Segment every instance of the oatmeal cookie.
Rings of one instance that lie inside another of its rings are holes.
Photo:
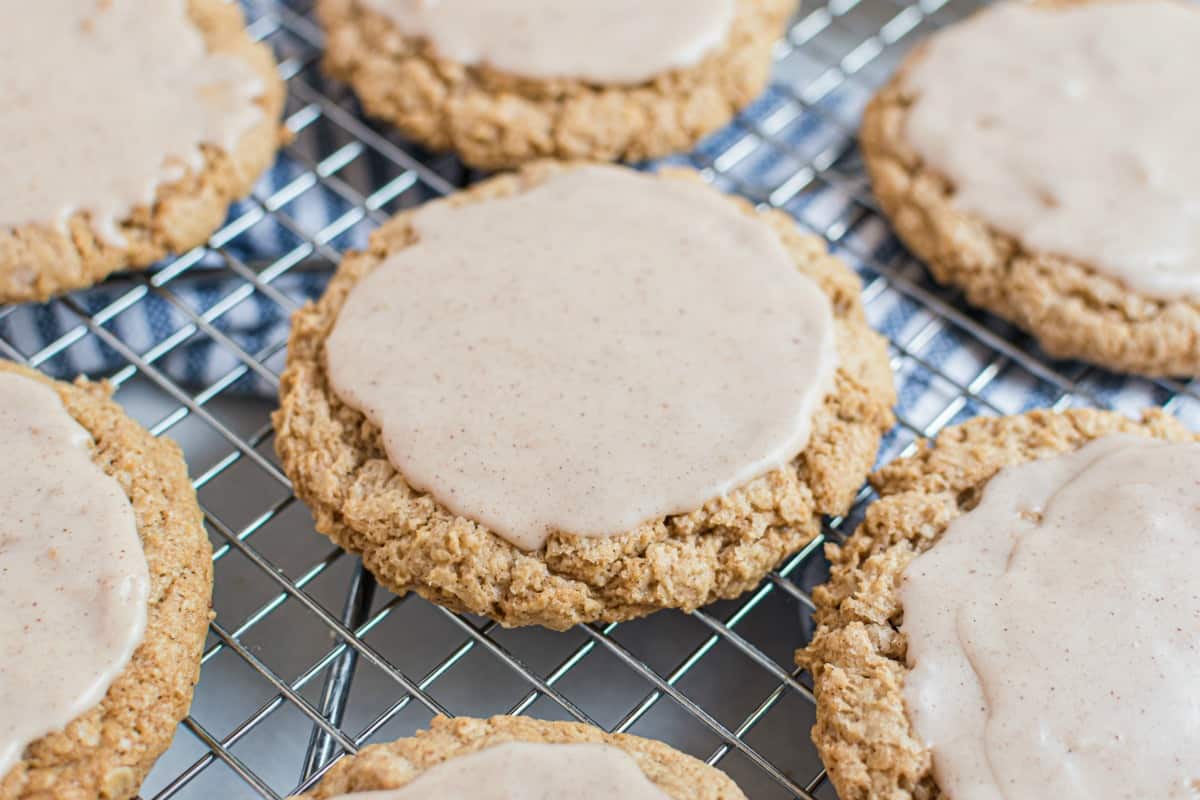
[[[775,231],[797,267],[826,293],[832,306],[840,362],[831,391],[814,413],[808,446],[787,466],[764,475],[690,512],[648,522],[627,533],[595,538],[554,533],[541,550],[524,552],[478,523],[451,513],[428,495],[413,490],[388,460],[379,429],[334,394],[325,368],[324,345],[353,286],[391,254],[415,242],[411,211],[403,212],[375,232],[366,251],[346,255],[322,298],[295,313],[275,422],[277,451],[296,491],[314,513],[317,529],[351,552],[360,553],[367,567],[393,592],[413,591],[452,609],[489,616],[508,626],[539,624],[562,630],[578,622],[626,620],[663,608],[693,609],[721,598],[734,597],[756,585],[770,569],[818,535],[822,515],[846,512],[874,460],[882,433],[891,426],[894,390],[884,341],[866,325],[858,279],[848,267],[828,254],[823,240],[797,232],[794,221],[781,211],[758,212],[744,200],[730,198],[745,214],[755,214]],[[476,185],[439,202],[459,205],[518,194],[568,166],[541,163]],[[659,172],[659,180],[700,180],[692,171]]]
[[[83,800],[93,798],[120,800],[134,797],[153,763],[170,745],[178,724],[186,715],[199,674],[201,653],[210,617],[212,582],[211,547],[202,523],[202,516],[179,448],[167,439],[155,438],[131,419],[109,397],[109,387],[81,379],[72,384],[51,381],[35,371],[0,360],[0,372],[14,372],[54,388],[70,415],[94,437],[94,461],[125,490],[133,510],[151,578],[145,636],[98,706],[77,717],[64,729],[30,743],[15,766],[0,777],[0,800]]]
[[[324,800],[348,793],[401,788],[426,770],[446,760],[507,742],[563,744],[592,743],[617,747],[632,757],[649,780],[674,800],[745,800],[745,796],[723,772],[657,741],[626,734],[609,734],[598,728],[580,723],[543,721],[525,717],[498,716],[485,720],[481,719],[436,717],[432,721],[430,729],[391,743],[369,746],[356,755],[337,762],[313,791],[294,800]]]
[[[925,54],[928,46],[918,46],[867,106],[860,134],[862,152],[878,202],[907,246],[926,263],[936,280],[962,289],[970,303],[997,314],[1032,334],[1050,356],[1081,359],[1112,370],[1153,376],[1190,375],[1200,373],[1200,300],[1187,297],[1162,299],[1132,289],[1110,275],[1072,257],[1028,249],[1015,237],[956,205],[954,183],[927,164],[906,140],[906,123],[917,96],[906,79]],[[1038,0],[1037,6],[1050,7],[1098,2],[1105,0]]]
[[[250,40],[237,4],[216,0],[187,0],[188,16],[201,33],[209,52],[229,54],[245,61],[262,82],[262,92],[257,101],[262,113],[260,120],[244,131],[231,152],[208,142],[200,146],[204,162],[199,169],[184,169],[182,176],[159,185],[152,203],[138,206],[115,224],[123,243],[104,236],[87,211],[76,212],[67,219],[63,230],[47,221],[7,228],[0,226],[0,302],[43,301],[60,293],[93,285],[114,272],[130,268],[144,268],[172,252],[180,252],[204,243],[224,220],[231,202],[248,194],[256,179],[272,162],[282,135],[280,125],[285,89],[268,46]]]
[[[1148,410],[1139,422],[1113,412],[1083,409],[1063,412],[1037,411],[1011,417],[975,419],[942,431],[934,443],[925,443],[915,455],[889,463],[870,478],[880,497],[868,508],[863,523],[843,546],[828,545],[826,551],[832,563],[830,581],[814,590],[816,633],[808,647],[797,653],[798,663],[813,673],[818,717],[811,735],[840,797],[846,800],[932,798],[943,796],[933,778],[930,752],[916,736],[906,712],[902,690],[906,672],[906,639],[899,629],[903,613],[899,599],[900,576],[915,557],[931,548],[954,519],[976,506],[989,479],[1005,467],[1076,450],[1092,440],[1114,433],[1128,433],[1174,441],[1196,441],[1197,437],[1161,410]]]
[[[762,91],[768,79],[773,46],[796,7],[796,0],[738,0],[733,24],[723,43],[694,65],[671,70],[641,84],[607,86],[574,79],[543,80],[512,75],[484,66],[469,66],[440,57],[427,42],[401,33],[393,21],[356,0],[320,0],[317,11],[328,36],[324,69],[354,88],[368,114],[396,125],[408,137],[434,150],[453,150],[470,166],[486,169],[513,167],[539,158],[639,161],[689,149],[702,137],[724,125]]]

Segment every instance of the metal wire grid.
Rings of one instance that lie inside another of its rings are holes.
[[[448,192],[473,177],[450,156],[431,157],[363,119],[346,88],[326,82],[316,68],[322,41],[307,2],[264,2],[251,7],[252,33],[274,45],[291,92],[286,122],[297,138],[280,155],[293,177],[238,206],[208,246],[174,258],[153,275],[131,276],[97,308],[93,295],[79,292],[44,307],[0,307],[0,355],[53,372],[75,347],[101,347],[117,354],[123,365],[110,376],[123,403],[155,433],[183,440],[215,548],[216,608],[193,712],[142,789],[145,797],[279,797],[311,787],[340,755],[417,730],[434,714],[522,713],[591,722],[610,730],[654,735],[728,771],[752,798],[834,797],[808,738],[813,706],[807,678],[792,665],[791,651],[805,641],[811,589],[825,574],[821,546],[853,529],[867,492],[849,518],[829,520],[823,536],[782,565],[754,593],[687,615],[667,611],[630,624],[579,627],[568,633],[514,630],[379,591],[358,563],[317,535],[274,460],[267,405],[237,398],[252,383],[277,386],[285,341],[247,342],[230,322],[253,296],[289,312],[299,303],[288,277],[332,268],[342,251],[396,210]],[[898,428],[885,440],[881,460],[908,451],[915,439],[975,415],[1081,404],[1132,410],[1156,403],[1193,422],[1200,399],[1190,382],[1124,380],[1078,364],[1047,361],[1027,338],[993,318],[969,311],[954,293],[938,289],[888,235],[864,180],[852,135],[863,103],[909,46],[930,30],[975,9],[974,0],[834,0],[804,7],[775,51],[777,78],[757,106],[685,159],[718,185],[790,213],[860,270],[869,317],[888,335],[900,396]],[[235,366],[206,386],[184,388],[162,369],[172,356],[198,344],[228,352]],[[175,320],[171,332],[136,348],[121,337],[120,318],[151,294],[168,302]],[[54,312],[75,320],[68,331],[48,345],[21,339],[15,320]],[[265,262],[244,257],[238,244],[266,228],[281,244],[277,257]],[[200,305],[179,287],[214,276],[223,288]],[[319,192],[329,214],[314,220],[295,200]]]

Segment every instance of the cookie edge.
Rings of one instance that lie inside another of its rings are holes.
[[[1125,287],[1120,281],[1077,259],[1025,249],[1016,237],[991,226],[982,216],[957,209],[951,180],[927,167],[906,140],[904,132],[909,107],[917,100],[907,84],[908,75],[927,49],[922,44],[907,55],[891,79],[873,96],[864,113],[860,131],[861,152],[879,205],[906,246],[926,265],[938,282],[961,288],[970,304],[1001,316],[1032,335],[1051,358],[1076,358],[1107,369],[1152,377],[1194,375],[1200,372],[1200,299],[1157,299]],[[1117,0],[1033,0],[1036,6],[1051,8]]]
[[[390,743],[368,746],[356,755],[343,758],[332,767],[315,789],[291,800],[327,800],[343,793],[402,788],[425,770],[445,761],[506,742],[517,741],[539,743],[601,743],[617,747],[631,756],[648,779],[674,800],[746,800],[745,795],[724,772],[657,740],[625,734],[611,734],[585,723],[544,721],[526,717],[497,716],[487,719],[434,717],[428,729]]]
[[[73,418],[90,433],[96,443],[94,461],[122,484],[138,519],[138,531],[149,562],[164,559],[157,570],[151,569],[151,596],[145,637],[100,704],[76,718],[65,729],[29,743],[16,765],[0,777],[0,799],[31,800],[74,790],[107,800],[134,798],[156,759],[170,747],[178,723],[186,717],[199,675],[202,650],[210,620],[213,578],[212,551],[182,453],[172,440],[156,438],[129,417],[111,398],[110,386],[80,378],[72,384],[56,381],[18,364],[0,360],[0,371],[18,374],[54,389]],[[110,707],[127,694],[135,701],[148,688],[154,690],[154,698],[145,698],[125,714]],[[151,476],[149,483],[134,483],[138,473]],[[91,746],[83,740],[93,737],[100,743]],[[156,651],[166,645],[167,658]]]
[[[821,515],[845,512],[873,464],[882,435],[893,423],[894,388],[884,340],[867,325],[861,301],[859,279],[849,267],[828,253],[823,240],[797,232],[793,219],[778,211],[758,212],[749,202],[715,190],[744,213],[757,215],[777,232],[796,265],[824,289],[834,309],[841,357],[836,386],[816,413],[810,443],[794,462],[730,493],[740,504],[750,503],[747,493],[759,481],[787,480],[791,473],[813,502],[801,521],[787,527],[786,553],[760,552],[752,569],[736,564],[722,572],[719,560],[710,566],[721,579],[702,596],[686,596],[689,587],[670,586],[671,602],[647,604],[613,602],[589,584],[551,569],[550,561],[563,564],[571,550],[599,540],[554,536],[546,549],[527,555],[479,525],[450,513],[426,495],[418,495],[426,514],[417,521],[445,518],[478,528],[507,558],[504,590],[498,581],[480,591],[490,602],[471,603],[428,581],[399,581],[380,574],[375,553],[386,553],[395,537],[385,534],[382,542],[359,530],[368,524],[344,512],[345,499],[354,489],[346,486],[316,486],[345,468],[347,458],[364,458],[361,452],[349,449],[327,459],[311,453],[306,443],[316,425],[332,423],[333,412],[349,414],[355,428],[378,440],[378,430],[332,394],[324,374],[323,342],[353,284],[391,253],[411,243],[411,210],[400,213],[374,234],[368,251],[347,255],[318,303],[308,303],[294,315],[286,366],[280,383],[280,408],[274,415],[276,450],[297,494],[314,513],[317,529],[351,552],[360,553],[377,578],[396,594],[412,590],[451,609],[489,616],[507,626],[537,624],[561,630],[584,621],[617,621],[646,615],[661,608],[693,609],[721,598],[734,597],[755,586],[780,560],[819,536]],[[580,165],[541,161],[516,173],[495,177],[436,202],[465,203],[522,192],[559,171]],[[634,560],[621,547],[640,542],[649,550],[658,538],[673,539],[666,531],[647,533],[651,525],[605,539],[607,566],[618,571]],[[529,581],[540,594],[522,610],[504,606],[517,580]],[[414,519],[395,513],[386,519],[389,534],[398,528],[413,536]],[[407,485],[383,456],[381,485]],[[656,179],[702,180],[692,170],[660,170]],[[461,535],[438,538],[436,547],[452,550],[470,549]],[[523,557],[538,561],[550,575],[529,577]],[[308,419],[304,403],[324,403],[316,421]],[[540,602],[555,591],[566,594],[567,603]],[[716,536],[721,526],[715,522],[694,537]],[[668,520],[686,520],[691,515],[674,515]],[[758,542],[745,541],[747,550]]]
[[[319,0],[316,12],[328,36],[324,70],[352,87],[370,116],[387,121],[411,139],[436,151],[455,151],[466,165],[488,170],[516,167],[537,159],[637,161],[688,150],[703,137],[721,127],[763,92],[769,80],[772,49],[797,6],[796,0],[740,0],[728,40],[695,65],[672,70],[636,85],[599,85],[573,79],[536,79],[515,76],[483,66],[469,66],[439,57],[425,41],[404,35],[387,16],[364,8],[357,0]]]
[[[1077,409],[1060,412],[1038,410],[1007,417],[981,417],[944,429],[934,441],[920,441],[916,454],[892,461],[873,474],[870,480],[880,497],[867,508],[864,521],[844,545],[826,545],[832,577],[814,591],[816,631],[810,644],[796,653],[797,663],[813,676],[817,720],[812,730],[813,742],[842,800],[866,800],[877,798],[934,800],[943,796],[933,779],[931,753],[917,737],[907,717],[902,692],[906,644],[898,624],[903,615],[898,596],[900,576],[911,559],[932,547],[954,519],[974,507],[989,479],[1004,467],[1070,452],[1095,439],[1114,433],[1129,433],[1171,441],[1200,441],[1199,437],[1161,409],[1152,408],[1137,421],[1113,411]]]
[[[223,52],[244,59],[264,83],[258,103],[264,116],[242,135],[231,153],[212,143],[201,143],[204,166],[198,171],[189,170],[182,178],[158,185],[153,203],[137,206],[117,224],[125,244],[110,243],[99,234],[87,211],[76,212],[67,220],[65,232],[50,221],[0,228],[0,303],[42,302],[68,291],[89,287],[121,270],[146,268],[171,253],[180,253],[203,244],[223,223],[233,202],[248,195],[256,181],[269,167],[285,134],[280,125],[286,90],[269,46],[250,39],[239,5],[218,0],[188,0],[188,16],[203,37],[210,52]]]

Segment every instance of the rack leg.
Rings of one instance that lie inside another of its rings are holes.
[[[319,708],[322,714],[334,725],[340,726],[343,718],[350,691],[358,655],[355,649],[347,647],[330,668],[324,681]],[[376,583],[359,561],[352,576],[340,620],[352,631],[367,619]],[[306,752],[301,781],[306,780],[332,760],[337,754],[339,746],[326,732],[314,725]]]

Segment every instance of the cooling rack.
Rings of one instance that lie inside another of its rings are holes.
[[[285,332],[245,337],[237,323],[249,308],[287,315],[353,245],[390,214],[451,191],[477,177],[449,156],[429,155],[363,118],[351,94],[318,71],[322,37],[308,1],[249,3],[250,31],[274,47],[290,90],[285,124],[294,133],[272,177],[234,210],[207,246],[166,261],[155,273],[115,279],[101,291],[74,293],[46,306],[0,307],[0,354],[61,376],[88,351],[106,353],[118,400],[153,431],[182,441],[215,548],[215,612],[193,710],[143,787],[142,798],[280,798],[312,786],[336,759],[367,744],[411,734],[436,714],[524,713],[551,719],[574,719],[661,739],[729,772],[752,799],[834,797],[807,735],[814,719],[810,683],[791,658],[809,634],[810,589],[826,575],[821,546],[852,531],[868,492],[846,519],[828,519],[822,537],[781,565],[755,592],[687,615],[667,611],[630,623],[576,627],[573,631],[511,630],[378,589],[356,561],[319,536],[274,459],[268,401],[249,399],[278,385]],[[1071,362],[1050,362],[1030,339],[994,318],[970,310],[956,293],[938,288],[894,240],[870,196],[853,136],[864,103],[909,47],[929,32],[978,8],[974,0],[834,0],[804,5],[775,49],[774,79],[766,94],[735,122],[675,162],[693,165],[718,186],[788,212],[860,272],[870,322],[887,335],[899,393],[898,426],[883,442],[881,461],[895,457],[944,426],[980,414],[1014,413],[1033,407],[1102,406],[1131,412],[1159,404],[1197,428],[1199,404],[1194,384],[1125,379]],[[125,321],[152,302],[169,309],[167,318],[135,332]],[[52,342],[31,334],[57,323]],[[187,369],[199,357],[208,368]]]

